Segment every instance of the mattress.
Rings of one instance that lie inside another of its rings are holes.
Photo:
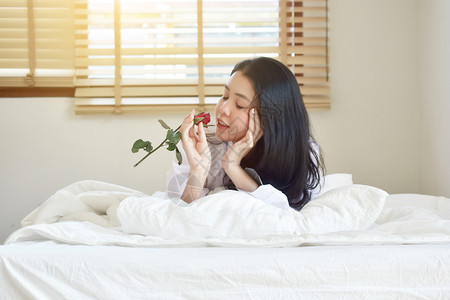
[[[287,248],[238,248],[220,247],[166,248],[138,248],[114,246],[92,246],[60,244],[52,242],[27,242],[0,247],[1,264],[0,269],[1,299],[448,299],[450,295],[450,245],[368,245],[346,246],[314,246]]]

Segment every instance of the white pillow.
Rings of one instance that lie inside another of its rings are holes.
[[[300,212],[293,209],[281,209],[267,204],[243,192],[227,190],[201,198],[186,206],[180,206],[169,200],[152,196],[145,198],[130,197],[122,201],[118,210],[118,215],[123,231],[127,233],[157,236],[166,239],[231,238],[248,239],[279,235],[321,234],[330,232],[356,230],[364,230],[373,224],[382,210],[387,193],[374,187],[359,185],[349,185],[330,190],[308,204]]]
[[[334,173],[336,174],[331,174],[325,175],[322,179],[320,184],[312,193],[312,199],[313,199],[321,195],[330,190],[344,186],[351,185],[353,184],[352,175],[353,174],[338,173]]]
[[[346,185],[328,190],[314,200],[307,203],[300,212],[303,217],[313,224],[314,230],[318,233],[324,233],[336,231],[359,230],[364,230],[370,227],[376,220],[383,209],[388,193],[380,189],[374,187],[363,185],[351,184],[353,185]]]

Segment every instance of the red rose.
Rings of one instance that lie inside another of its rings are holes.
[[[205,125],[207,125],[210,121],[211,120],[210,115],[211,114],[203,112],[194,116],[194,124],[197,125],[201,122],[202,123]]]

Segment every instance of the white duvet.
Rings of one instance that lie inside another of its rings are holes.
[[[245,193],[237,191],[224,191],[204,197],[188,205],[163,197],[160,193],[150,196],[124,187],[96,181],[80,181],[57,192],[22,221],[23,227],[11,235],[4,244],[12,244],[26,241],[49,240],[69,244],[92,245],[115,245],[145,247],[166,246],[275,246],[281,247],[307,245],[388,244],[450,243],[450,199],[441,197],[428,197],[419,199],[412,194],[410,202],[405,195],[400,200],[375,187],[359,185],[348,185],[330,190],[310,202],[299,212],[292,209],[281,209],[267,204]]]

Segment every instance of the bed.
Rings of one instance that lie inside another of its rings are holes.
[[[375,187],[340,181],[342,175],[336,175],[329,183],[322,193],[299,212],[273,207],[241,192],[224,191],[202,198],[190,205],[184,205],[159,193],[150,196],[127,188],[96,181],[77,182],[58,191],[22,220],[23,227],[12,234],[0,248],[0,299],[450,299],[450,198],[413,194],[389,194]]]

